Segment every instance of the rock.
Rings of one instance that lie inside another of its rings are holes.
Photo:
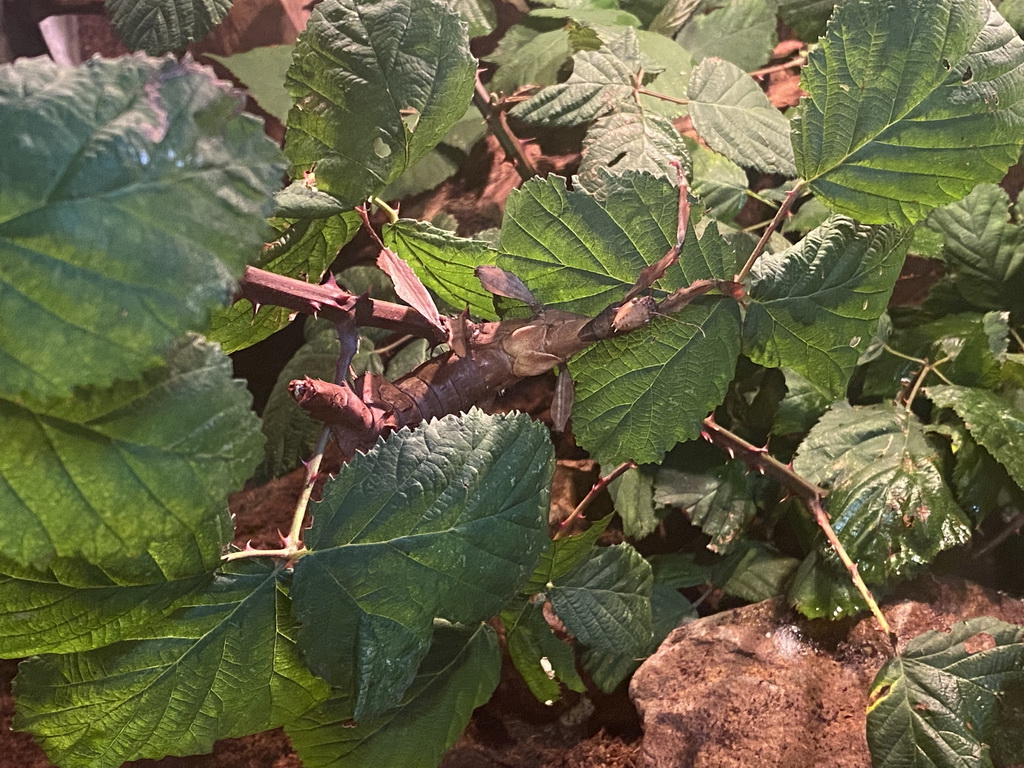
[[[834,768],[872,768],[865,734],[868,691],[875,675],[891,654],[888,642],[869,616],[856,623],[811,621],[798,617],[780,598],[707,617],[677,628],[635,674],[629,692],[639,711],[644,731],[641,765],[647,768],[799,768],[814,766]],[[902,644],[930,628],[945,631],[955,622],[978,616],[994,616],[1008,622],[1024,624],[1024,602],[962,581],[923,578],[904,586],[899,594],[916,596],[890,599],[882,608]]]

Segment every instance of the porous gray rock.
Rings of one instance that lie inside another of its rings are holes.
[[[643,727],[642,765],[650,768],[871,768],[865,732],[869,684],[891,654],[888,641],[869,616],[857,622],[808,621],[796,615],[781,598],[716,614],[678,627],[634,675],[629,692],[641,715]],[[882,607],[887,618],[903,644],[927,629],[948,630],[953,623],[977,616],[991,616],[1024,625],[1024,602],[959,580],[939,581],[928,576],[908,585]]]

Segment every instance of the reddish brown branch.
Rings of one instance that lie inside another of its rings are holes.
[[[491,95],[483,84],[477,71],[473,102],[484,119],[490,131],[505,151],[507,157],[512,160],[515,167],[521,178],[525,181],[539,175],[537,170],[524,151],[520,142],[509,126],[504,111],[493,103]]]

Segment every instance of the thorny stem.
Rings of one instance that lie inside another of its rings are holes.
[[[621,464],[606,476],[599,479],[584,498],[567,518],[561,522],[559,531],[555,534],[554,539],[560,538],[567,533],[572,522],[581,517],[592,502],[609,484],[630,469],[634,469],[638,466],[635,461],[630,460]]]
[[[931,363],[923,360],[924,366],[918,375],[905,401],[905,410],[910,411],[917,395],[926,378],[929,373],[934,373],[947,384],[951,384],[948,378],[938,371],[938,366],[952,359],[948,356]]]
[[[804,189],[804,182],[801,180],[789,191],[775,215],[762,235],[744,266],[734,278],[736,282],[742,282],[748,276],[756,261],[763,252],[771,236],[780,226],[795,202]]]
[[[521,144],[508,125],[504,112],[494,103],[491,95],[481,81],[479,71],[477,71],[473,102],[484,119],[492,133],[505,151],[507,157],[513,159],[513,164],[524,182],[540,174],[524,152]]]
[[[869,589],[860,576],[857,565],[849,556],[836,534],[822,505],[826,491],[795,472],[791,465],[784,464],[762,448],[757,447],[717,424],[712,415],[703,421],[702,436],[710,442],[764,474],[771,476],[801,500],[811,513],[832,547],[849,572],[852,580],[880,627],[895,648],[897,638]]]

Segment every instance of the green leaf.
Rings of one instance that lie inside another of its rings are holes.
[[[736,544],[757,511],[744,465],[738,462],[729,462],[711,468],[704,472],[683,471],[664,466],[658,471],[653,500],[659,505],[683,508],[693,523],[712,539],[707,546],[711,551],[724,554]]]
[[[589,558],[555,581],[546,591],[555,612],[566,628],[582,644],[608,652],[638,655],[647,649],[652,637],[650,599],[653,580],[650,566],[637,551],[626,543],[597,549]]]
[[[760,541],[741,540],[729,554],[714,565],[711,580],[726,593],[752,603],[759,602],[784,594],[785,588],[800,563],[796,558],[784,556],[771,546]]]
[[[822,44],[812,51],[800,84],[809,95],[802,100],[792,133],[797,169],[810,188],[833,209],[867,223],[909,224],[923,219],[931,209],[963,197],[979,182],[997,182],[1021,154],[1024,83],[1024,42],[985,0],[902,0],[896,3],[862,2],[839,4]]]
[[[670,0],[663,5],[649,26],[649,31],[662,35],[673,36],[693,15],[703,0]]]
[[[13,727],[31,732],[52,761],[67,768],[116,768],[128,760],[210,752],[216,739],[246,735],[284,725],[327,696],[327,687],[304,667],[294,646],[287,598],[279,581],[281,573],[250,563],[218,576],[207,589],[197,592],[174,613],[135,633],[135,638],[86,653],[39,657],[23,663],[14,685],[19,707]]]
[[[434,617],[461,623],[479,622],[498,612],[528,578],[546,541],[547,498],[553,452],[545,429],[524,416],[487,416],[474,409],[467,415],[432,421],[414,430],[401,430],[378,443],[368,454],[359,454],[326,486],[323,501],[314,510],[314,522],[304,541],[311,552],[296,563],[293,595],[301,645],[310,668],[356,700],[354,714],[357,721],[380,714],[400,701],[428,647]]]
[[[720,221],[731,222],[741,210],[748,197],[748,183],[746,173],[736,164],[725,156],[712,151],[693,140],[686,140],[686,147],[692,162],[692,177],[690,181],[692,190],[705,206],[709,215]]]
[[[433,148],[464,113],[472,95],[476,62],[470,53],[465,25],[452,9],[433,0],[325,0],[317,5],[304,32],[300,35],[286,85],[295,103],[289,116],[285,150],[292,164],[291,175],[298,176],[315,165],[318,186],[353,206],[378,192]]]
[[[552,540],[541,556],[536,568],[528,581],[519,594],[528,598],[545,591],[550,583],[560,578],[588,558],[594,548],[599,537],[606,529],[611,519],[611,514],[602,519],[592,522],[590,527],[582,533]]]
[[[834,530],[867,583],[884,583],[909,576],[922,565],[931,561],[941,551],[968,541],[971,531],[970,523],[956,503],[942,476],[940,454],[927,440],[920,422],[903,408],[890,404],[852,408],[839,404],[823,416],[802,443],[793,465],[798,474],[830,490],[826,504]]]
[[[744,325],[744,351],[754,362],[767,367],[789,367],[814,382],[822,391],[837,399],[843,396],[856,362],[872,339],[879,317],[884,310],[903,264],[908,237],[898,228],[865,226],[836,215],[785,252],[763,256],[754,267],[749,306]]]
[[[53,572],[20,567],[0,560],[0,603],[5,607],[0,616],[0,658],[17,658],[46,653],[69,653],[103,647],[123,639],[170,611],[176,601],[211,581],[212,576],[207,573],[142,585],[121,585],[112,580],[87,586],[63,583]]]
[[[284,85],[287,71],[291,63],[295,45],[270,45],[256,48],[227,56],[223,56],[207,53],[203,55],[222,64],[230,73],[242,83],[261,108],[276,118],[283,124],[287,122],[288,113],[292,106],[292,100]]]
[[[777,23],[774,2],[770,3],[765,0],[733,0],[723,6],[708,13],[694,16],[685,24],[676,36],[677,42],[693,55],[694,61],[699,62],[709,57],[717,57],[729,62],[744,70],[755,70],[769,60],[777,41],[776,28]]]
[[[794,573],[787,596],[788,602],[807,618],[825,618],[834,621],[853,616],[868,608],[852,581],[850,574],[835,558],[824,555],[820,547],[805,557]],[[871,585],[874,596],[880,598],[884,589],[876,585]],[[826,546],[822,538],[821,547]]]
[[[617,109],[636,110],[630,102],[633,92],[632,75],[639,65],[639,50],[635,32],[628,27],[622,35],[597,51],[583,51],[573,56],[573,72],[565,83],[550,85],[531,98],[512,109],[509,114],[528,123],[556,126],[570,126],[585,123]]]
[[[654,476],[652,468],[637,467],[627,471],[613,481],[608,487],[616,511],[622,522],[623,533],[636,541],[651,534],[657,526],[658,519],[655,513],[653,493],[654,489]]]
[[[241,486],[259,459],[262,441],[243,382],[231,380],[231,362],[214,346],[191,338],[169,354],[166,367],[147,372],[139,381],[120,383],[108,389],[79,390],[75,398],[32,407],[0,399],[0,423],[4,423],[4,439],[0,452],[0,503],[5,523],[0,530],[0,555],[41,569],[54,557],[83,557],[94,564],[143,553],[154,541],[199,551],[203,560],[215,562],[224,541],[227,494]]]
[[[796,175],[789,135],[789,122],[771,103],[755,81],[737,66],[726,61],[712,58],[703,61],[693,70],[689,84],[690,114],[697,132],[711,148],[739,164],[767,173],[777,173],[787,176]]]
[[[473,710],[487,701],[498,684],[501,662],[498,640],[490,626],[480,625],[471,630],[442,625],[435,630],[431,647],[403,699],[393,710],[353,723],[354,698],[336,692],[330,699],[286,726],[288,735],[305,768],[378,768],[382,766],[402,766],[406,768],[434,768],[466,727]]]
[[[152,55],[183,51],[189,43],[200,40],[225,17],[233,4],[233,0],[105,0],[104,4],[112,25],[131,50],[143,50]]]
[[[643,112],[647,114],[656,114],[671,119],[687,114],[686,102],[688,85],[693,66],[691,55],[671,39],[662,35],[639,29],[636,33],[639,41],[641,60],[647,75],[656,75],[645,87],[650,91],[670,97],[676,101],[665,100],[644,94],[639,95],[639,103]],[[663,70],[656,74],[656,68]]]
[[[489,35],[495,28],[497,24],[497,17],[494,4],[488,0],[449,0],[451,7],[466,21],[468,28],[468,34],[470,38],[485,36]]]
[[[451,233],[423,222],[401,218],[397,223],[383,226],[384,243],[407,262],[426,287],[458,313],[468,307],[471,314],[489,320],[497,320],[494,308],[494,296],[483,288],[474,271],[477,266],[495,264],[496,252],[484,241],[456,237]]]
[[[575,654],[570,644],[556,637],[543,614],[543,604],[539,602],[524,602],[518,609],[502,612],[501,618],[506,630],[506,639],[509,656],[518,672],[538,701],[548,704],[561,699],[562,685],[574,691],[581,692],[586,691],[586,686],[576,670]]]
[[[536,27],[523,23],[512,26],[502,38],[494,52],[484,58],[498,65],[497,71],[489,84],[489,90],[498,93],[512,94],[520,85],[531,84],[545,86],[557,83],[560,70],[573,54],[569,41],[569,30],[563,25],[554,25],[545,20]]]
[[[652,555],[647,558],[651,565],[655,583],[665,585],[677,589],[684,589],[702,585],[711,580],[710,567],[697,563],[694,554],[688,552],[657,555]]]
[[[1021,309],[1024,287],[1024,228],[1011,218],[1011,202],[1006,192],[996,184],[984,184],[977,187],[963,200],[935,210],[927,219],[927,228],[943,235],[942,255],[947,265],[947,277],[957,294],[979,309]]]
[[[281,235],[271,246],[265,255],[267,259],[261,266],[268,271],[312,283],[318,284],[340,249],[354,237],[360,226],[358,214],[351,210],[341,215],[310,220],[302,219],[293,222],[277,220],[272,223]],[[229,354],[253,345],[282,329],[290,323],[294,313],[288,308],[277,306],[261,306],[254,313],[254,306],[246,299],[240,299],[227,308],[216,311],[213,316],[208,338],[221,344],[225,352]]]
[[[949,386],[932,386],[925,390],[928,397],[939,407],[952,409],[963,421],[974,440],[988,451],[1006,470],[1018,486],[1024,487],[1024,456],[1020,449],[1024,436],[1024,414],[1010,401],[994,392],[973,388]]]
[[[330,322],[310,320],[305,325],[305,343],[297,351],[278,376],[263,412],[262,430],[266,440],[263,460],[255,478],[263,482],[290,472],[308,457],[323,427],[322,423],[315,420],[295,402],[288,390],[290,381],[307,377],[333,381],[340,351],[336,328]],[[368,341],[360,338],[360,352]]]
[[[811,381],[792,369],[784,369],[787,391],[783,400],[779,403],[772,426],[772,434],[782,435],[808,432],[834,401],[833,398],[824,393]]]
[[[1024,683],[1023,628],[989,617],[982,617],[955,624],[948,633],[928,631],[911,640],[900,655],[885,664],[873,681],[867,716],[867,737],[873,764],[881,768],[912,765],[918,768],[982,768],[994,766],[991,749],[999,750],[1001,741],[1009,740],[1000,720],[1021,704],[1021,687]]]
[[[831,16],[836,5],[836,0],[776,0],[778,7],[778,14],[784,23],[796,32],[800,40],[811,43],[817,42],[818,37],[825,34],[827,22]]]
[[[609,173],[617,175],[628,172],[642,172],[674,182],[675,176],[671,163],[681,163],[684,167],[689,165],[689,157],[682,139],[669,120],[658,115],[645,112],[617,112],[597,120],[588,131],[583,143],[583,155],[579,169],[579,182],[582,188],[599,196],[604,194]]]
[[[280,184],[280,154],[253,117],[241,114],[239,98],[198,65],[138,57],[93,61],[72,70],[39,58],[0,68],[0,145],[9,148],[0,155],[0,364],[0,397],[29,392],[36,398],[64,397],[76,386],[107,385],[116,379],[129,379],[154,366],[185,332],[206,330],[212,308],[227,302],[246,263],[259,255],[273,190]]]
[[[336,198],[309,185],[304,178],[293,182],[275,194],[274,198],[275,206],[274,216],[278,218],[291,219],[324,219],[346,212],[346,206]],[[293,222],[292,226],[300,225],[300,222]],[[289,237],[298,236],[293,233]]]

